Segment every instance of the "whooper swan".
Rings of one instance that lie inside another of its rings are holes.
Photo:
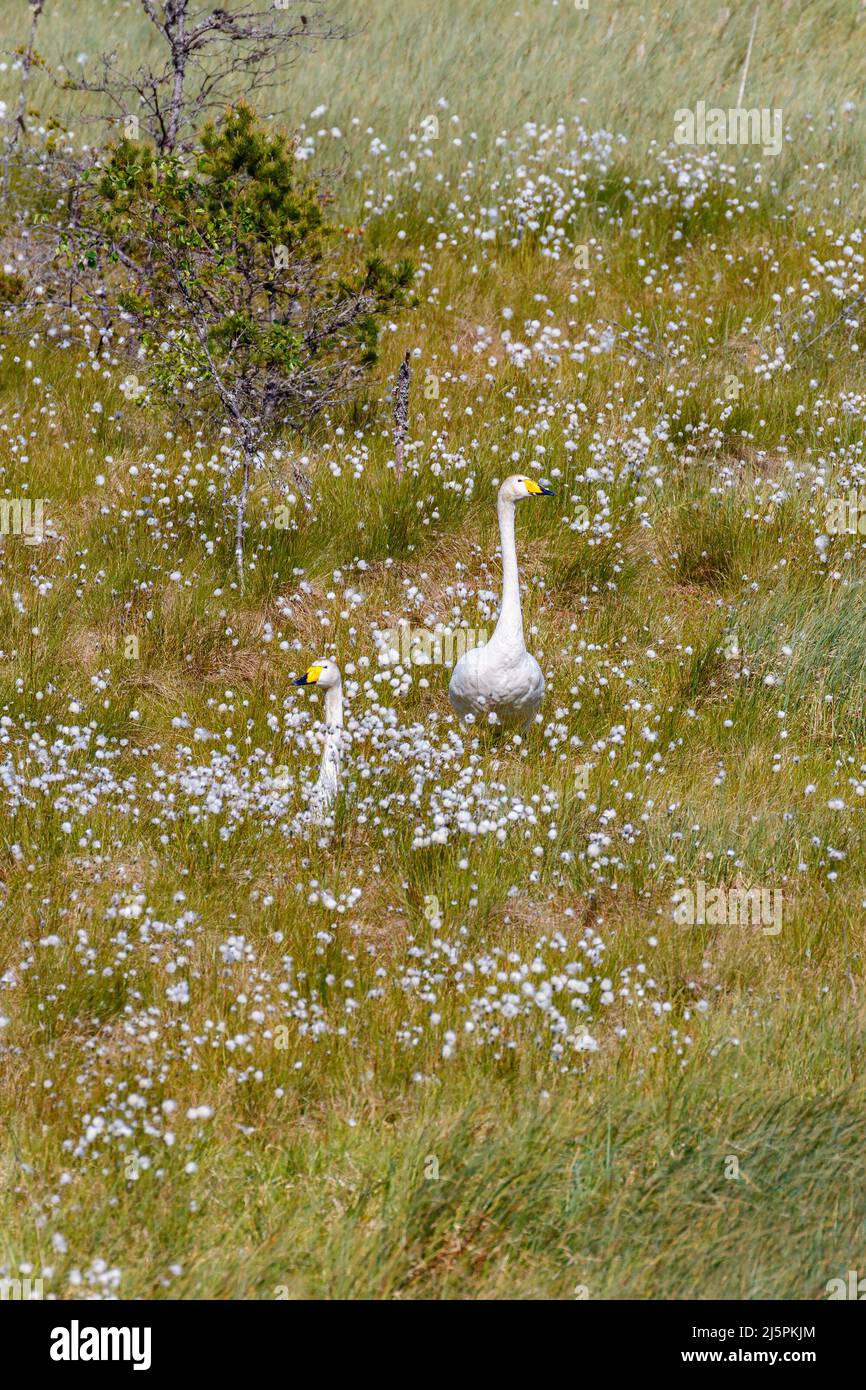
[[[501,484],[497,502],[503,570],[502,603],[497,625],[489,642],[466,652],[454,666],[449,687],[449,698],[458,715],[489,719],[494,714],[499,723],[507,727],[524,726],[531,720],[541,704],[545,690],[543,674],[536,660],[526,649],[523,630],[515,539],[515,504],[524,497],[553,495],[552,490],[523,475],[512,475]]]
[[[323,657],[313,662],[304,675],[294,681],[295,686],[315,686],[325,691],[324,708],[325,733],[321,764],[318,778],[310,798],[310,810],[312,821],[321,824],[334,803],[340,784],[340,768],[343,720],[342,682],[340,669],[335,662]]]

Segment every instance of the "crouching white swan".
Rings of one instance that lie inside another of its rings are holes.
[[[552,490],[523,475],[512,475],[501,484],[497,502],[503,570],[502,603],[497,625],[489,642],[466,652],[454,666],[449,687],[449,698],[458,715],[487,719],[490,714],[495,714],[500,724],[512,727],[525,725],[532,719],[541,704],[546,689],[543,675],[536,660],[526,649],[523,630],[515,539],[515,503],[526,496],[553,496]]]
[[[325,736],[319,775],[310,798],[310,808],[311,818],[318,823],[322,822],[335,801],[340,785],[340,768],[343,721],[342,683],[340,669],[335,662],[323,657],[313,662],[305,674],[294,681],[295,686],[315,686],[325,691],[324,708]]]

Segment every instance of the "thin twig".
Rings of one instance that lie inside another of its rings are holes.
[[[866,290],[863,290],[848,303],[842,313],[818,334],[804,345],[793,359],[790,364],[791,368],[806,351],[818,342],[842,322],[847,319],[852,308],[866,297]]]
[[[409,420],[409,392],[411,373],[409,365],[411,354],[407,351],[399,370],[394,390],[394,430],[396,473],[398,480],[402,477],[404,469],[404,449]]]
[[[738,96],[737,106],[741,108],[744,97],[746,83],[759,14],[759,5],[756,3],[753,23],[739,89]]]
[[[31,12],[31,28],[28,44],[22,56],[22,61],[17,110],[13,128],[7,140],[4,162],[2,189],[2,196],[4,201],[8,198],[12,157],[19,139],[26,131],[26,91],[34,59],[36,35],[39,19],[43,11],[44,0],[29,0]]]
[[[640,352],[654,360],[659,360],[660,354],[642,344],[638,341],[628,338],[627,345],[631,348]],[[613,326],[620,329],[624,335],[630,334],[633,330],[616,320],[610,319],[604,320],[609,326]]]

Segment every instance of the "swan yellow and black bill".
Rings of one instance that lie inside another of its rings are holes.
[[[303,676],[296,678],[293,683],[297,686],[303,686],[316,684],[324,668],[320,665],[311,665]]]
[[[528,492],[533,495],[555,496],[553,489],[541,485],[533,479],[525,479],[525,485]]]

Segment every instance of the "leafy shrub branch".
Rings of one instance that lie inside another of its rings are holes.
[[[77,192],[67,241],[77,268],[97,266],[102,272],[99,283],[126,318],[153,387],[191,422],[216,417],[230,429],[241,468],[235,527],[235,551],[242,580],[245,518],[251,473],[282,428],[303,428],[324,409],[346,399],[362,374],[376,361],[381,318],[404,301],[413,279],[413,266],[406,260],[393,266],[369,256],[361,267],[350,267],[336,230],[326,222],[320,189],[298,173],[290,136],[259,125],[251,108],[243,103],[203,130],[199,147],[191,155],[163,154],[146,144],[123,139]]]

